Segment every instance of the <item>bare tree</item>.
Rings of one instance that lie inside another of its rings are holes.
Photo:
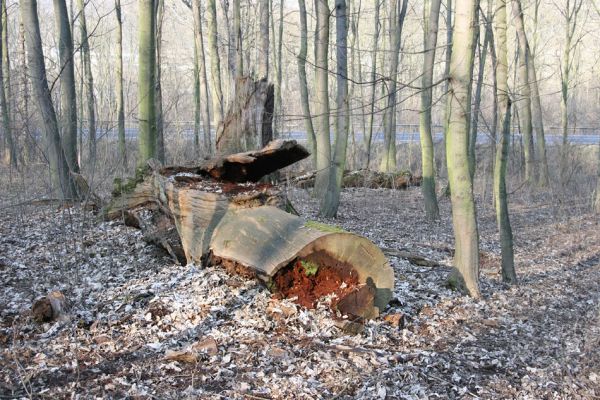
[[[115,70],[116,74],[115,89],[117,102],[118,138],[119,153],[121,158],[121,164],[124,171],[127,166],[127,157],[125,131],[125,117],[124,104],[123,81],[123,42],[122,25],[121,2],[120,0],[115,0],[115,9],[117,22],[116,37],[116,61]]]
[[[164,129],[163,102],[161,75],[162,41],[162,37],[164,14],[164,0],[155,0],[156,14],[156,43],[155,47],[156,53],[156,64],[155,102],[157,147],[156,151],[158,160],[165,164],[166,156],[165,152]]]
[[[390,56],[389,64],[390,64],[386,112],[384,116],[384,152],[380,166],[380,170],[384,172],[390,172],[396,170],[396,109],[397,87],[397,81],[399,58],[401,43],[402,30],[407,9],[408,0],[392,0],[390,22],[392,26],[390,30],[392,36]]]
[[[0,106],[2,117],[2,125],[8,149],[6,154],[8,159],[8,163],[17,169],[17,159],[16,144],[13,136],[9,108],[9,103],[6,89],[10,87],[6,85],[8,78],[8,73],[9,69],[5,67],[9,56],[4,57],[5,51],[7,55],[7,41],[4,40],[7,34],[6,23],[7,25],[7,20],[4,16],[6,12],[6,6],[5,1],[0,0],[0,8],[2,11],[2,17],[0,20],[2,35],[2,39],[0,42],[0,53],[3,57],[0,57]]]
[[[422,162],[422,188],[427,218],[431,220],[435,220],[439,218],[439,211],[435,186],[434,153],[431,125],[432,92],[433,72],[437,42],[438,24],[441,0],[425,0],[423,9],[424,25],[423,29],[424,35],[424,53],[421,96],[420,129],[420,135]]]
[[[368,169],[370,164],[371,150],[375,113],[375,109],[377,85],[377,63],[379,39],[381,29],[380,12],[381,5],[385,0],[380,1],[375,1],[374,24],[374,36],[372,45],[371,70],[371,90],[369,108],[369,122],[367,135],[365,137],[365,146],[367,155],[365,167]]]
[[[299,82],[304,125],[306,131],[310,149],[312,152],[312,156],[313,163],[315,162],[317,153],[315,133],[312,121],[310,106],[306,73],[307,45],[307,17],[305,0],[298,0],[299,7],[300,27],[300,50],[297,59]]]
[[[502,275],[505,282],[513,283],[517,280],[514,265],[513,238],[508,209],[506,186],[506,172],[508,157],[508,150],[510,138],[510,112],[511,108],[508,85],[507,27],[507,21],[506,0],[498,0],[496,11],[496,26],[497,56],[496,71],[498,91],[498,104],[502,130],[500,141],[496,147],[496,158],[494,174],[494,187],[497,223],[500,235],[502,263]]]
[[[211,65],[210,71],[212,87],[213,114],[215,125],[217,125],[223,120],[223,103],[222,84],[220,68],[220,60],[217,39],[217,28],[218,24],[215,0],[207,0],[208,30],[208,41]]]
[[[454,271],[451,277],[451,281],[455,286],[464,290],[474,297],[480,296],[479,283],[479,241],[472,181],[469,170],[468,161],[469,112],[471,108],[470,99],[470,84],[472,77],[473,54],[472,50],[475,34],[475,15],[478,4],[478,0],[465,0],[456,3],[456,17],[454,26],[452,50],[450,65],[450,81],[448,101],[448,125],[446,135],[446,151],[451,197],[454,234],[456,245],[454,260]]]
[[[203,33],[201,7],[200,0],[192,0],[192,9],[194,24],[194,34],[195,40],[196,58],[195,62],[198,66],[199,80],[199,96],[194,106],[199,110],[202,117],[203,127],[203,137],[204,151],[208,154],[212,154],[211,125],[209,100],[210,94],[207,75]]]
[[[20,0],[20,11],[22,15],[27,45],[27,52],[29,71],[36,97],[39,110],[44,126],[44,134],[46,143],[52,186],[53,191],[63,199],[75,199],[75,189],[64,154],[61,143],[58,123],[48,84],[38,18],[36,0]]]

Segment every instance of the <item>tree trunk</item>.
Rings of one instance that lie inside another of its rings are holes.
[[[317,26],[316,24],[317,37],[315,41],[315,51],[316,55],[315,64],[315,95],[316,105],[315,109],[316,115],[316,134],[317,150],[316,157],[317,175],[315,185],[315,196],[320,199],[324,197],[327,190],[331,164],[331,147],[329,118],[330,110],[329,106],[328,63],[329,31],[329,18],[330,12],[328,0],[316,0],[316,10]]]
[[[300,21],[300,50],[297,59],[302,111],[303,111],[303,119],[310,150],[311,150],[313,166],[315,166],[315,162],[317,155],[315,132],[312,121],[312,115],[310,110],[310,106],[306,73],[307,45],[307,20],[305,0],[298,0]]]
[[[530,83],[532,91],[532,113],[533,123],[536,133],[536,148],[538,180],[538,184],[542,187],[547,187],[549,183],[549,172],[546,151],[544,126],[543,121],[543,115],[535,65],[535,59],[532,55],[529,60],[528,70]]]
[[[381,250],[367,239],[326,225],[304,220],[276,208],[284,205],[280,190],[276,187],[250,184],[263,176],[307,156],[306,150],[292,142],[274,141],[268,148],[255,152],[238,154],[210,161],[198,167],[152,168],[135,181],[136,185],[128,190],[116,190],[111,204],[106,210],[106,217],[119,217],[122,213],[133,212],[141,206],[155,214],[163,215],[162,224],[175,226],[187,262],[220,264],[231,272],[261,279],[271,287],[282,284],[277,274],[299,261],[309,261],[318,268],[326,267],[318,262],[329,259],[343,276],[354,274],[358,279],[357,291],[338,303],[338,310],[345,314],[348,310],[354,317],[371,318],[380,314],[391,298],[394,281],[393,271]],[[366,300],[348,308],[341,308],[344,303],[351,303],[355,297]],[[206,175],[211,176],[219,182],[206,181]],[[250,173],[246,177],[236,173]],[[247,182],[238,186],[233,182]],[[215,168],[220,171],[215,177]],[[156,241],[168,245],[165,241]]]
[[[339,204],[343,173],[346,161],[346,156],[348,136],[349,115],[348,92],[347,43],[347,17],[346,0],[336,0],[335,5],[336,27],[336,57],[337,65],[336,69],[337,83],[335,133],[336,134],[333,158],[333,162],[329,172],[329,180],[327,190],[321,201],[319,214],[324,217],[332,218],[336,216]]]
[[[392,36],[390,58],[390,70],[386,112],[384,116],[384,151],[380,167],[380,171],[385,172],[390,172],[396,170],[396,121],[395,117],[396,111],[397,83],[397,79],[402,30],[407,8],[408,0],[392,0],[392,8],[391,19],[393,23],[391,31]]]
[[[28,51],[27,50],[29,72],[38,102],[39,111],[44,125],[44,134],[47,148],[50,172],[53,189],[62,199],[75,199],[75,189],[62,148],[57,118],[48,84],[44,61],[44,57],[39,25],[36,0],[20,0],[20,10],[23,20]]]
[[[164,0],[155,0],[156,14],[156,68],[155,101],[157,149],[156,148],[157,158],[161,163],[165,163],[166,156],[164,136],[164,123],[162,99],[161,68],[162,37],[162,33],[164,16]]]
[[[480,297],[479,282],[479,244],[475,205],[473,195],[473,187],[468,165],[468,158],[469,112],[471,108],[469,92],[470,88],[473,58],[472,48],[474,40],[475,16],[478,0],[465,0],[456,3],[456,16],[450,66],[450,82],[448,102],[448,121],[446,150],[451,198],[454,234],[456,243],[456,250],[454,258],[455,270],[452,275],[451,280],[455,287],[463,289],[473,297]]]
[[[121,0],[115,0],[115,9],[117,21],[116,56],[116,76],[115,87],[117,103],[118,135],[118,147],[121,160],[121,164],[123,171],[127,169],[127,154],[125,132],[125,117],[124,104],[123,81],[123,63],[122,40],[122,27],[121,4]]]
[[[274,110],[277,116],[275,124],[274,133],[275,137],[279,137],[283,128],[282,125],[283,111],[283,107],[281,91],[282,79],[282,55],[283,33],[284,26],[283,25],[284,13],[283,15],[284,0],[279,0],[279,16],[278,35],[276,59],[277,59],[276,70],[275,97],[275,105]]]
[[[195,44],[197,51],[200,85],[200,96],[204,101],[204,108],[199,103],[198,106],[201,110],[202,121],[203,125],[203,141],[205,154],[212,154],[212,141],[211,124],[209,104],[210,91],[209,91],[205,57],[204,42],[202,24],[200,0],[192,0],[192,9],[194,21],[195,33]]]
[[[53,0],[54,12],[56,20],[56,29],[59,34],[58,41],[60,64],[60,79],[61,89],[60,94],[62,113],[61,123],[62,129],[62,145],[64,149],[66,160],[71,170],[75,172],[79,172],[79,166],[77,158],[77,112],[74,67],[74,60],[73,43],[69,17],[65,0]]]
[[[426,215],[429,220],[435,220],[439,219],[439,210],[437,200],[435,180],[434,153],[431,125],[432,114],[431,110],[432,106],[433,80],[433,74],[437,42],[438,24],[441,0],[426,0],[424,6],[424,54],[421,97],[420,130],[420,137],[422,161],[422,171],[423,181],[421,187],[424,199]]]
[[[232,101],[225,117],[217,129],[216,149],[218,154],[226,154],[254,150],[265,146],[273,139],[272,124],[274,101],[274,88],[265,78],[255,82],[249,77],[242,77],[235,81],[235,99]]]
[[[513,240],[508,209],[506,187],[506,171],[508,159],[508,150],[510,138],[510,114],[511,106],[509,98],[508,77],[507,32],[507,23],[506,0],[499,0],[496,9],[496,23],[497,57],[496,72],[498,91],[498,103],[502,129],[500,141],[496,148],[496,159],[494,173],[494,196],[496,208],[497,225],[500,232],[502,264],[502,275],[505,282],[514,283],[517,279],[514,266]]]
[[[156,60],[155,47],[155,0],[139,0],[138,20],[139,38],[139,50],[138,91],[138,98],[139,108],[138,112],[139,126],[139,145],[138,166],[144,166],[147,160],[155,157],[157,148],[156,143],[157,139],[156,134],[155,91],[155,75],[156,71],[155,64]]]
[[[368,132],[365,138],[365,146],[367,154],[365,168],[369,170],[370,163],[372,139],[373,135],[373,130],[375,115],[375,109],[377,85],[377,62],[379,38],[381,29],[380,12],[381,2],[377,1],[375,3],[374,24],[375,28],[372,48],[371,67],[371,89],[370,104]]]
[[[5,17],[6,9],[5,1],[0,0],[0,7],[2,14],[0,20],[2,35],[2,39],[0,43],[0,107],[2,115],[3,131],[7,144],[8,150],[7,148],[8,164],[17,169],[17,159],[16,144],[14,140],[10,119],[9,105],[7,95],[7,87],[6,83],[8,75],[5,74],[8,70],[4,67],[8,58],[3,57],[6,49],[7,43],[5,39],[7,33],[6,26],[7,21]]]
[[[478,129],[481,100],[481,95],[485,73],[486,58],[487,58],[488,43],[490,39],[489,32],[486,25],[485,29],[483,45],[479,44],[479,59],[477,83],[475,91],[475,97],[473,103],[471,119],[469,145],[469,164],[471,177],[474,179],[477,165],[476,154]],[[478,41],[480,34],[476,34],[476,35]],[[490,4],[492,0],[488,0],[488,4]],[[478,33],[480,28],[476,28]]]
[[[90,51],[85,12],[85,8],[84,0],[77,0],[80,20],[81,42],[81,49],[82,53],[85,79],[85,86],[87,109],[88,131],[89,155],[89,161],[91,165],[94,165],[96,160],[96,125],[95,102],[93,76],[92,72]]]
[[[270,16],[269,0],[260,0],[259,5],[259,20],[260,36],[258,58],[259,63],[258,68],[258,76],[260,79],[269,77],[269,14]]]
[[[235,79],[240,78],[244,75],[243,60],[243,56],[241,20],[240,0],[234,0],[233,5],[234,32],[235,52]]]
[[[215,0],[208,0],[207,2],[208,10],[208,40],[211,63],[211,76],[212,90],[213,112],[214,122],[216,127],[223,120],[223,103],[222,84],[220,66],[220,61],[217,38],[217,16]]]
[[[524,18],[520,0],[513,0],[513,12],[519,45],[519,62],[518,71],[521,90],[520,91],[521,95],[519,113],[521,124],[524,148],[525,164],[525,179],[529,182],[533,182],[535,173],[534,168],[533,140],[532,133],[531,102],[531,91],[529,81],[528,65],[530,56],[529,52],[529,48],[525,31]]]

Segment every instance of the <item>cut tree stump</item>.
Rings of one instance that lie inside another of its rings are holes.
[[[393,270],[382,251],[367,239],[331,226],[308,221],[284,211],[287,201],[281,190],[276,186],[256,182],[262,177],[308,156],[306,150],[294,141],[275,141],[259,151],[234,154],[210,160],[197,167],[162,167],[153,161],[132,180],[125,184],[118,182],[113,199],[104,211],[107,218],[127,218],[128,224],[140,227],[145,235],[181,262],[220,264],[232,273],[259,278],[272,289],[279,273],[299,263],[306,271],[306,280],[322,273],[330,273],[341,284],[344,276],[353,276],[357,284],[351,287],[341,287],[333,293],[344,295],[336,304],[338,310],[344,314],[361,319],[377,317],[391,299],[394,282]]]
[[[420,186],[422,178],[407,171],[392,173],[387,173],[376,171],[362,169],[353,171],[344,171],[343,180],[343,187],[385,188],[390,189],[406,189],[413,186]],[[304,187],[310,187],[314,186],[316,172],[311,172],[292,179],[292,183],[297,186]]]
[[[235,86],[235,95],[223,120],[217,127],[216,136],[216,149],[218,154],[227,154],[248,151],[263,147],[273,139],[272,125],[274,106],[274,85],[268,82],[266,78],[256,81],[249,77],[241,77],[236,79]]]

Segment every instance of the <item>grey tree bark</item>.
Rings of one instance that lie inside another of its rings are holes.
[[[324,197],[328,187],[328,183],[331,165],[331,150],[329,116],[330,116],[328,75],[329,19],[330,12],[328,0],[315,0],[316,4],[315,12],[317,21],[316,28],[315,52],[316,56],[315,61],[315,97],[316,127],[315,125],[317,149],[316,158],[317,173],[314,190],[315,196],[320,199]]]
[[[74,68],[74,56],[72,35],[70,21],[65,0],[53,0],[56,28],[58,35],[58,41],[60,64],[60,83],[61,87],[60,96],[62,116],[61,120],[62,142],[66,159],[70,169],[75,172],[79,172],[79,166],[77,156],[77,113]]]
[[[432,87],[438,28],[439,13],[441,4],[441,0],[425,0],[423,16],[424,18],[424,53],[421,96],[420,129],[420,135],[422,166],[422,175],[423,179],[421,185],[424,200],[426,215],[429,220],[435,220],[439,218],[439,210],[437,200],[435,180],[434,155],[433,142],[431,128],[431,121],[432,117],[431,112],[433,87]]]
[[[155,0],[139,0],[138,5],[139,54],[138,69],[138,104],[139,135],[138,139],[139,153],[137,162],[138,166],[143,166],[149,158],[156,158],[156,131],[155,94],[156,55],[155,50],[155,31],[156,25]]]
[[[91,64],[91,59],[86,20],[85,13],[85,7],[84,0],[77,0],[80,23],[81,45],[81,50],[82,54],[85,80],[85,86],[87,111],[89,154],[89,160],[90,164],[94,165],[96,158],[96,119],[95,106],[94,85]]]
[[[349,115],[348,92],[347,44],[347,34],[348,30],[346,0],[335,0],[335,6],[336,28],[336,60],[337,64],[336,69],[337,79],[336,102],[335,137],[335,143],[332,166],[329,170],[329,177],[328,188],[321,202],[319,215],[330,218],[337,216],[339,204],[343,173],[345,165],[348,136]]]
[[[155,0],[156,14],[156,43],[155,47],[156,53],[156,67],[155,102],[156,124],[156,130],[157,142],[156,147],[157,157],[164,165],[166,158],[164,135],[164,119],[163,114],[161,74],[162,33],[164,16],[164,0]]]
[[[125,170],[127,166],[127,156],[125,132],[125,117],[124,104],[123,81],[123,66],[122,25],[121,2],[120,0],[115,0],[115,9],[117,22],[116,37],[116,62],[115,69],[116,75],[115,88],[117,104],[118,143],[122,169]]]
[[[507,21],[506,0],[498,0],[496,8],[496,27],[497,55],[496,72],[498,92],[498,103],[502,129],[500,140],[496,147],[496,159],[494,173],[494,196],[496,208],[496,218],[500,235],[502,263],[502,275],[505,282],[514,283],[517,279],[514,266],[513,238],[508,209],[505,178],[508,159],[508,150],[510,138],[510,114],[511,106],[509,97],[508,78],[507,29]]]
[[[218,26],[215,0],[207,0],[208,32],[208,42],[210,55],[211,67],[210,69],[213,109],[214,124],[217,125],[223,120],[223,103],[222,84],[220,66],[220,60],[217,39],[217,26]]]
[[[204,152],[207,154],[212,154],[212,146],[211,125],[209,99],[210,95],[206,67],[206,62],[202,24],[202,17],[200,0],[192,0],[192,10],[194,22],[195,42],[195,46],[197,50],[197,58],[200,86],[200,98],[203,99],[203,104],[197,103],[195,104],[201,111],[203,127],[203,136]]]
[[[301,103],[303,114],[303,120],[312,156],[311,158],[314,166],[315,165],[317,153],[315,133],[311,115],[306,72],[307,46],[307,17],[305,0],[298,0],[300,23],[300,50],[297,59],[299,82],[301,98]]]
[[[259,7],[259,22],[260,38],[258,56],[259,54],[258,76],[260,79],[269,77],[269,14],[270,16],[269,0],[260,0]]]
[[[75,199],[75,189],[64,154],[61,143],[58,123],[48,84],[38,18],[36,0],[20,0],[20,11],[22,16],[27,46],[27,53],[30,78],[34,89],[40,114],[44,125],[44,135],[47,149],[52,189],[55,193],[63,199]]]
[[[390,69],[388,87],[386,111],[384,118],[384,151],[380,167],[381,172],[393,172],[396,168],[396,117],[397,79],[400,49],[403,24],[407,9],[408,0],[393,0],[391,16],[392,26],[390,30],[392,36],[390,56]]]
[[[369,168],[371,154],[371,150],[375,113],[375,109],[377,86],[377,63],[379,39],[381,29],[380,12],[380,7],[383,2],[377,1],[375,2],[374,21],[374,35],[372,47],[371,68],[371,89],[369,109],[369,114],[368,131],[365,137],[365,146],[367,154],[365,168]]]
[[[4,39],[7,37],[7,31],[6,26],[7,22],[6,13],[6,6],[5,1],[0,0],[0,8],[2,13],[2,17],[0,20],[2,35],[2,39],[0,42],[0,53],[2,56],[0,59],[0,107],[2,115],[2,122],[3,132],[6,140],[7,150],[6,155],[8,159],[8,164],[15,168],[18,168],[16,145],[12,131],[11,120],[9,109],[9,102],[7,94],[7,83],[8,77],[7,73],[9,70],[5,67],[8,59],[7,44],[7,40]]]
[[[525,30],[524,19],[520,0],[513,0],[513,14],[518,37],[519,49],[519,60],[518,71],[519,77],[521,98],[519,102],[519,114],[524,147],[525,165],[525,179],[529,182],[533,182],[535,172],[534,163],[532,127],[531,100],[531,89],[530,89],[528,68],[530,56],[528,43]]]
[[[450,81],[448,101],[448,119],[446,151],[451,198],[453,223],[455,242],[454,270],[449,281],[456,287],[462,289],[474,297],[480,297],[479,281],[479,241],[472,182],[468,165],[468,141],[471,105],[470,100],[470,84],[472,77],[473,54],[472,49],[475,33],[475,16],[478,5],[478,0],[466,0],[457,2],[449,77]]]
[[[244,73],[243,60],[243,45],[242,40],[241,17],[240,0],[234,0],[233,5],[234,32],[235,52],[235,77],[238,78],[242,77]]]

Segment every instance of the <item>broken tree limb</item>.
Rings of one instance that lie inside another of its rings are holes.
[[[217,128],[216,137],[216,149],[218,154],[227,154],[248,151],[263,147],[273,139],[272,125],[274,106],[274,86],[266,78],[255,81],[250,77],[240,77],[235,80],[235,95],[223,120]]]
[[[383,253],[388,256],[391,256],[408,260],[412,264],[419,266],[430,267],[435,267],[442,266],[442,264],[432,260],[426,258],[416,253],[414,253],[404,250],[399,250],[386,248],[382,248]]]
[[[307,296],[303,304],[309,305],[317,298],[333,293],[340,297],[334,305],[341,313],[361,319],[378,316],[391,298],[394,282],[393,271],[382,251],[367,239],[331,226],[306,221],[282,210],[288,204],[282,191],[276,186],[255,182],[265,175],[309,155],[306,151],[294,142],[277,141],[258,151],[235,154],[211,160],[198,167],[174,167],[162,168],[151,161],[144,173],[125,185],[125,190],[116,190],[112,201],[105,211],[107,217],[130,215],[129,220],[146,232],[159,232],[154,242],[169,250],[161,232],[175,228],[186,262],[221,264],[231,272],[261,279],[271,287],[284,283],[289,286],[304,283],[310,287],[311,293],[303,293],[298,286],[287,291],[290,295]],[[173,253],[173,242],[168,242]],[[241,184],[242,177],[248,181]]]

